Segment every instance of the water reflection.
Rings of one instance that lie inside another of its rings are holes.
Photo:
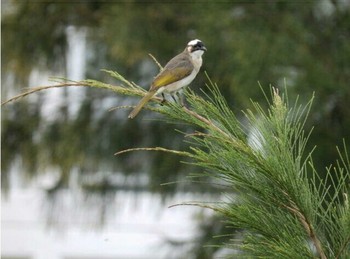
[[[12,188],[9,195],[9,199],[2,203],[2,256],[24,256],[34,258],[135,258],[181,258],[189,249],[196,237],[196,220],[195,215],[205,214],[209,212],[193,207],[183,207],[168,209],[167,205],[176,203],[180,201],[207,198],[191,194],[179,194],[167,200],[165,204],[161,202],[162,198],[160,194],[153,194],[147,191],[139,192],[136,198],[133,191],[119,191],[103,197],[94,195],[86,196],[83,191],[70,188],[56,193],[55,202],[48,203],[46,192],[34,186],[24,189]],[[165,245],[167,240],[180,242],[189,241],[180,249]],[[103,227],[96,229],[101,214],[101,210],[110,212],[105,214]],[[48,228],[47,223],[55,225],[55,230]],[[108,210],[101,204],[110,204]],[[47,222],[48,217],[52,220]],[[100,199],[105,198],[104,202]]]

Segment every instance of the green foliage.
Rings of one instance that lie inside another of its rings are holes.
[[[313,98],[304,106],[297,103],[290,105],[287,96],[279,94],[278,89],[272,88],[272,100],[266,112],[257,102],[253,103],[254,110],[248,110],[244,113],[247,121],[244,125],[229,108],[217,86],[211,82],[203,98],[191,91],[186,92],[187,106],[167,102],[164,106],[148,104],[148,108],[164,115],[169,122],[181,122],[193,126],[198,130],[185,136],[189,144],[189,151],[177,151],[159,147],[130,149],[116,153],[119,154],[135,150],[149,150],[169,152],[189,158],[191,163],[204,169],[206,175],[226,185],[227,201],[215,203],[211,205],[198,205],[208,208],[212,208],[226,218],[227,226],[240,231],[232,234],[232,238],[227,245],[234,249],[232,258],[242,257],[275,258],[348,258],[350,239],[350,217],[349,200],[350,162],[344,142],[344,152],[339,152],[339,159],[334,166],[325,171],[326,179],[321,178],[322,174],[315,169],[311,152],[305,154],[305,149],[309,135],[304,132],[306,118],[309,113]],[[88,80],[38,88],[10,99],[15,100],[31,93],[50,88],[82,85],[94,88],[104,88],[122,95],[142,95],[140,87],[128,81],[117,72],[105,71],[125,84],[117,86],[108,85],[94,80]],[[151,100],[156,103],[160,100],[155,97]],[[69,151],[63,147],[63,153]],[[57,139],[56,135],[48,137]],[[74,138],[70,141],[80,141]]]
[[[159,111],[176,121],[183,121],[200,127],[201,131],[190,136],[192,144],[190,157],[195,165],[203,167],[209,175],[222,181],[236,191],[238,195],[230,198],[228,203],[212,206],[227,217],[228,225],[242,230],[242,239],[230,245],[243,257],[250,256],[261,258],[312,258],[316,256],[322,258],[348,258],[350,239],[350,211],[347,198],[350,178],[350,163],[347,154],[342,155],[339,151],[340,159],[335,168],[326,170],[327,179],[321,179],[321,174],[315,170],[310,153],[305,155],[304,151],[309,135],[304,133],[304,124],[313,99],[304,107],[296,102],[292,107],[288,105],[287,97],[281,97],[275,88],[272,93],[272,101],[266,113],[258,103],[254,103],[254,111],[249,110],[245,113],[248,123],[243,126],[228,107],[217,86],[212,84],[209,89],[210,93],[205,100],[189,91],[186,98],[191,105],[191,109],[171,104],[169,109],[160,108]],[[239,257],[235,254],[232,258]]]

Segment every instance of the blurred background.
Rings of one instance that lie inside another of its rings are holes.
[[[204,42],[208,50],[204,55],[203,67],[191,86],[198,94],[208,81],[204,71],[217,83],[233,111],[244,120],[241,110],[251,108],[251,99],[267,106],[259,84],[268,93],[270,84],[281,89],[286,85],[290,100],[308,101],[314,92],[316,97],[305,130],[315,127],[309,141],[308,151],[317,146],[314,156],[315,164],[321,172],[337,158],[336,145],[341,145],[344,137],[349,143],[350,121],[350,2],[346,0],[290,1],[195,1],[191,2],[125,1],[79,1],[1,0],[1,92],[3,101],[29,87],[52,84],[49,77],[62,77],[77,80],[89,78],[119,84],[100,70],[105,69],[118,71],[128,79],[148,89],[150,83],[159,70],[147,53],[153,54],[162,65],[183,50],[188,41],[197,38]],[[167,207],[186,201],[222,201],[226,194],[234,195],[233,190],[226,189],[206,177],[189,178],[188,175],[202,175],[201,170],[185,163],[178,156],[154,152],[136,152],[115,156],[115,152],[128,148],[161,146],[172,149],[187,150],[189,145],[183,141],[183,134],[174,131],[194,132],[188,125],[171,125],[158,120],[162,117],[145,110],[134,120],[127,120],[128,110],[108,110],[115,106],[136,104],[138,99],[115,95],[101,90],[82,88],[50,89],[2,107],[1,142],[1,192],[2,196],[1,229],[1,258],[63,259],[152,258],[218,258],[232,251],[214,246],[228,241],[236,230],[226,228],[224,220],[208,210],[189,206]]]

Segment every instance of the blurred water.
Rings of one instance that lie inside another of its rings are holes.
[[[196,222],[193,215],[200,210],[195,207],[176,207],[170,209],[166,206],[183,201],[196,199],[191,195],[178,195],[169,200],[164,204],[160,203],[161,196],[143,192],[135,201],[135,195],[131,192],[120,192],[116,194],[116,198],[112,201],[116,205],[111,218],[100,229],[95,229],[91,226],[91,222],[84,221],[84,217],[78,217],[72,213],[71,218],[66,209],[61,212],[67,213],[61,216],[61,222],[55,222],[61,226],[61,229],[47,227],[47,218],[45,212],[47,210],[45,192],[35,187],[23,189],[12,189],[8,200],[2,202],[2,231],[1,236],[2,258],[19,256],[36,259],[92,258],[180,258],[183,251],[165,245],[165,240],[174,240],[178,241],[191,240],[195,237],[196,229]],[[65,198],[74,199],[68,189]],[[84,209],[84,213],[94,214],[94,208],[90,208],[91,213]]]

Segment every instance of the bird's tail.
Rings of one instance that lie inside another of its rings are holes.
[[[154,96],[156,92],[154,91],[150,91],[143,97],[137,105],[132,111],[129,115],[128,118],[132,119],[133,118],[137,116],[137,115],[141,110],[144,105]]]

